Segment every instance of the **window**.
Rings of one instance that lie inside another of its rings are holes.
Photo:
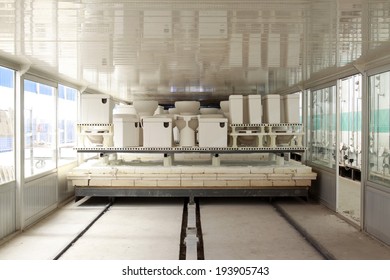
[[[336,86],[331,86],[323,89],[312,91],[310,97],[309,123],[310,125],[309,129],[310,135],[308,145],[312,162],[320,165],[333,168],[335,164],[336,126]]]
[[[56,168],[56,107],[55,88],[47,85],[38,83],[33,81],[25,80],[24,85],[25,90],[24,93],[25,102],[24,109],[25,143],[25,177],[27,177],[47,171]]]
[[[15,180],[15,165],[14,136],[14,71],[3,67],[0,67],[0,139],[0,185]]]
[[[388,186],[390,185],[390,72],[386,72],[375,75],[369,77],[369,105],[370,109],[369,122],[369,163],[368,168],[369,180]]]
[[[58,90],[58,134],[59,140],[58,144],[59,154],[58,156],[59,160],[59,166],[73,161],[76,159],[76,151],[73,149],[76,145],[77,137],[76,139],[77,119],[77,97],[78,93],[77,90],[72,88],[61,85],[59,85]]]

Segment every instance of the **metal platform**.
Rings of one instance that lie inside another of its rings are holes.
[[[111,197],[184,197],[192,199],[196,197],[303,197],[308,198],[308,191],[309,187],[281,188],[260,188],[256,189],[252,188],[251,189],[237,188],[164,188],[116,188],[108,187],[110,188],[95,187],[75,187],[75,194],[76,200],[86,196]]]
[[[127,147],[123,148],[115,147],[76,147],[75,149],[77,152],[88,153],[88,152],[93,153],[162,153],[166,154],[173,153],[212,153],[216,154],[223,153],[268,153],[273,152],[277,153],[288,152],[302,152],[306,151],[306,147],[295,147],[288,146],[284,147],[226,147],[222,148],[208,147],[169,147],[165,148],[159,147]]]

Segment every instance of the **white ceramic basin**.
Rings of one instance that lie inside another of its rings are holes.
[[[104,138],[103,140],[103,136],[99,135],[87,135],[88,140],[93,144],[96,145],[102,145]]]
[[[220,102],[220,106],[221,110],[225,113],[228,113],[229,111],[229,102],[227,99],[226,101],[222,101]]]
[[[176,101],[175,104],[175,108],[176,108],[178,113],[181,114],[189,114],[194,115],[199,114],[200,104],[200,102],[198,101]]]
[[[178,114],[179,113],[177,109],[175,108],[169,108],[168,110],[168,114]]]
[[[164,107],[159,105],[156,110],[155,109],[154,115],[157,115],[164,114]]]
[[[153,116],[154,113],[158,107],[158,103],[157,101],[145,100],[135,100],[134,102],[133,100],[133,105],[137,112],[140,116]]]
[[[137,118],[137,112],[134,107],[133,105],[116,105],[114,109],[113,110],[113,117],[116,118]]]

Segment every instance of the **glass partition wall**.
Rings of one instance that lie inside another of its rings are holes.
[[[340,80],[340,129],[339,160],[339,165],[349,168],[361,169],[361,157],[362,143],[361,134],[362,122],[361,118],[362,110],[362,92],[361,88],[362,82],[362,77],[360,74]]]
[[[15,160],[14,137],[14,89],[14,71],[0,66],[0,96],[1,100],[0,105],[0,185],[15,180]]]
[[[27,177],[46,172],[76,160],[76,151],[73,150],[76,142],[77,108],[78,100],[78,90],[62,85],[58,85],[58,94],[56,94],[57,88],[49,85],[30,80],[24,80],[24,88],[25,104],[24,108],[25,142],[25,177]]]
[[[369,161],[368,180],[390,188],[390,72],[384,72],[369,77],[369,148]]]
[[[14,232],[16,228],[16,175],[15,146],[15,72],[16,71],[0,66],[0,146],[0,240],[6,236]]]
[[[336,130],[336,85],[311,91],[309,98],[310,103],[308,113],[308,126],[310,135],[308,135],[309,161],[315,164],[324,167],[331,168],[335,168],[335,160]]]
[[[340,80],[339,87],[339,108],[338,145],[338,165],[337,190],[337,212],[353,222],[359,224],[361,220],[361,198],[362,190],[361,179],[362,157],[362,75],[358,74]]]
[[[44,84],[29,80],[24,80],[24,93],[25,103],[24,107],[25,157],[25,178],[47,171],[52,170],[56,168],[56,152],[57,148],[56,133],[56,101],[55,88]]]
[[[59,84],[58,87],[58,155],[58,166],[64,165],[68,163],[73,162],[77,159],[77,152],[73,149],[76,145],[77,116],[78,102],[78,92],[76,89]]]

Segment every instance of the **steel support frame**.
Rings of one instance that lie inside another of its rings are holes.
[[[163,188],[116,188],[108,187],[110,188],[98,187],[75,187],[75,193],[76,201],[86,196],[97,197],[187,197],[191,199],[198,197],[303,197],[308,198],[308,191],[309,187],[281,188],[241,189],[243,188],[238,189],[204,188]]]

